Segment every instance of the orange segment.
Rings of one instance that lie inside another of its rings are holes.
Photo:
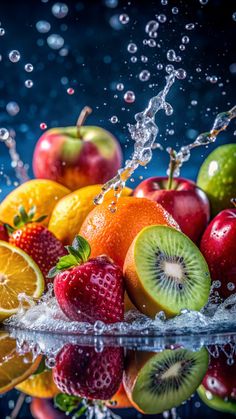
[[[41,373],[34,375],[32,375],[24,381],[19,384],[16,388],[21,391],[33,397],[46,398],[52,398],[57,395],[60,391],[56,385],[53,380],[52,374],[52,370],[46,370]]]
[[[24,252],[20,249],[11,245],[6,242],[0,241],[0,321],[8,317],[16,312],[19,306],[19,302],[18,297],[19,293],[24,293],[29,296],[35,298],[39,298],[42,294],[44,290],[44,279],[42,274],[35,262]]]
[[[50,180],[42,179],[35,179],[24,183],[15,189],[4,199],[0,205],[0,220],[11,225],[13,224],[13,218],[18,212],[19,205],[23,205],[26,211],[28,212],[31,206],[35,205],[37,210],[35,216],[37,218],[42,215],[49,215],[43,222],[44,225],[47,225],[51,214],[54,207],[59,200],[71,191],[59,183]]]
[[[4,332],[0,332],[0,393],[5,393],[13,388],[19,383],[24,380],[36,371],[39,365],[42,356],[37,357],[37,359],[33,361],[33,357],[31,353],[29,353],[22,355],[17,354],[16,349],[16,343],[14,339],[9,337],[8,333]]]
[[[121,197],[118,202],[115,214],[109,210],[107,201],[105,201],[88,214],[80,230],[80,234],[86,238],[90,244],[92,252],[90,256],[95,257],[99,255],[105,254],[111,258],[122,267],[129,247],[136,235],[146,226],[159,224],[179,228],[177,224],[174,220],[160,204],[145,198],[127,197]]]

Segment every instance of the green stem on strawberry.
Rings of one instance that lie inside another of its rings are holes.
[[[34,219],[36,211],[36,207],[32,206],[27,213],[24,207],[22,205],[18,208],[19,214],[15,215],[13,219],[13,226],[6,224],[5,225],[9,234],[11,234],[18,229],[27,224],[32,223],[39,223],[43,221],[43,220],[47,218],[47,215],[43,215],[36,219]]]
[[[91,248],[89,244],[86,239],[81,236],[77,235],[74,239],[72,245],[73,246],[65,246],[66,250],[67,248],[68,254],[66,255],[61,257],[56,265],[56,266],[51,269],[50,270],[48,274],[48,278],[52,278],[62,271],[66,270],[86,262],[88,260],[91,253]]]
[[[77,131],[77,137],[81,139],[82,139],[82,137],[80,131],[81,126],[82,126],[87,118],[92,112],[92,108],[88,107],[90,106],[85,106],[82,110],[78,118],[76,123]]]
[[[169,190],[172,188],[173,178],[175,170],[178,164],[177,160],[176,159],[176,152],[172,149],[171,148],[169,155],[170,153],[169,169],[169,173],[167,187],[166,189]]]

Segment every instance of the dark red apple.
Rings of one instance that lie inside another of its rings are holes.
[[[8,241],[9,240],[9,236],[7,230],[7,229],[3,222],[0,221],[0,240],[4,241]]]
[[[211,358],[207,373],[206,374],[202,383],[205,389],[209,391],[214,395],[218,396],[224,399],[225,398],[236,400],[236,356],[232,357],[233,364],[229,366],[229,356],[228,358],[222,350],[218,356],[220,357],[215,358],[211,356]],[[230,352],[230,348],[229,345],[225,345],[225,353]]]
[[[153,177],[147,179],[140,183],[134,191],[134,196],[139,197],[146,197],[162,205],[173,217],[179,225],[183,233],[185,233],[189,238],[197,243],[206,227],[210,217],[210,208],[208,199],[205,193],[192,181],[182,178],[173,178],[171,184],[171,188],[168,190],[169,181],[169,177]]]
[[[221,211],[211,222],[204,233],[201,241],[200,248],[208,264],[211,274],[212,280],[221,282],[221,287],[217,290],[221,296],[225,298],[236,292],[236,208]]]
[[[92,109],[85,107],[82,111],[77,123],[77,126],[51,129],[46,132],[41,136],[36,145],[33,157],[33,170],[36,178],[44,178],[56,181],[64,185],[73,190],[89,185],[103,183],[107,181],[116,174],[121,165],[122,157],[122,152],[119,143],[112,134],[100,127],[94,126],[81,126]]]

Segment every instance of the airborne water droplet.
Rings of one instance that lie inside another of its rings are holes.
[[[31,63],[27,63],[24,67],[25,71],[28,72],[32,72],[33,70],[34,69],[32,64]]]
[[[18,62],[19,61],[21,57],[19,51],[17,50],[12,50],[11,52],[10,50],[9,57],[10,61],[14,63]]]
[[[25,85],[27,88],[31,88],[33,85],[33,81],[29,79],[25,81]]]
[[[150,78],[150,72],[147,70],[142,70],[139,75],[140,82],[141,81],[148,81]]]
[[[137,52],[137,48],[138,49],[136,44],[135,43],[132,43],[128,44],[127,48],[128,52],[133,54]]]
[[[116,87],[116,88],[118,91],[122,91],[124,88],[124,84],[122,83],[118,83]]]
[[[119,19],[120,23],[124,24],[128,24],[128,23],[130,19],[128,15],[126,14],[121,14],[119,17]]]
[[[128,91],[124,94],[124,98],[125,102],[129,103],[133,103],[135,100],[135,95],[133,91]]]

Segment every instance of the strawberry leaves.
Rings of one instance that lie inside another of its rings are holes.
[[[52,278],[62,271],[68,269],[86,262],[88,259],[91,253],[91,248],[89,244],[86,239],[85,239],[81,236],[77,235],[73,241],[72,245],[66,246],[64,247],[67,249],[68,253],[67,255],[61,257],[55,267],[54,267],[50,270],[48,274],[48,278]]]
[[[39,223],[43,221],[43,220],[47,218],[47,215],[43,215],[39,217],[36,219],[34,219],[36,211],[36,206],[32,206],[27,213],[24,207],[25,206],[20,205],[18,209],[19,213],[14,216],[13,221],[13,226],[6,224],[5,225],[9,233],[10,234],[14,233],[13,232],[27,224],[32,223]]]

